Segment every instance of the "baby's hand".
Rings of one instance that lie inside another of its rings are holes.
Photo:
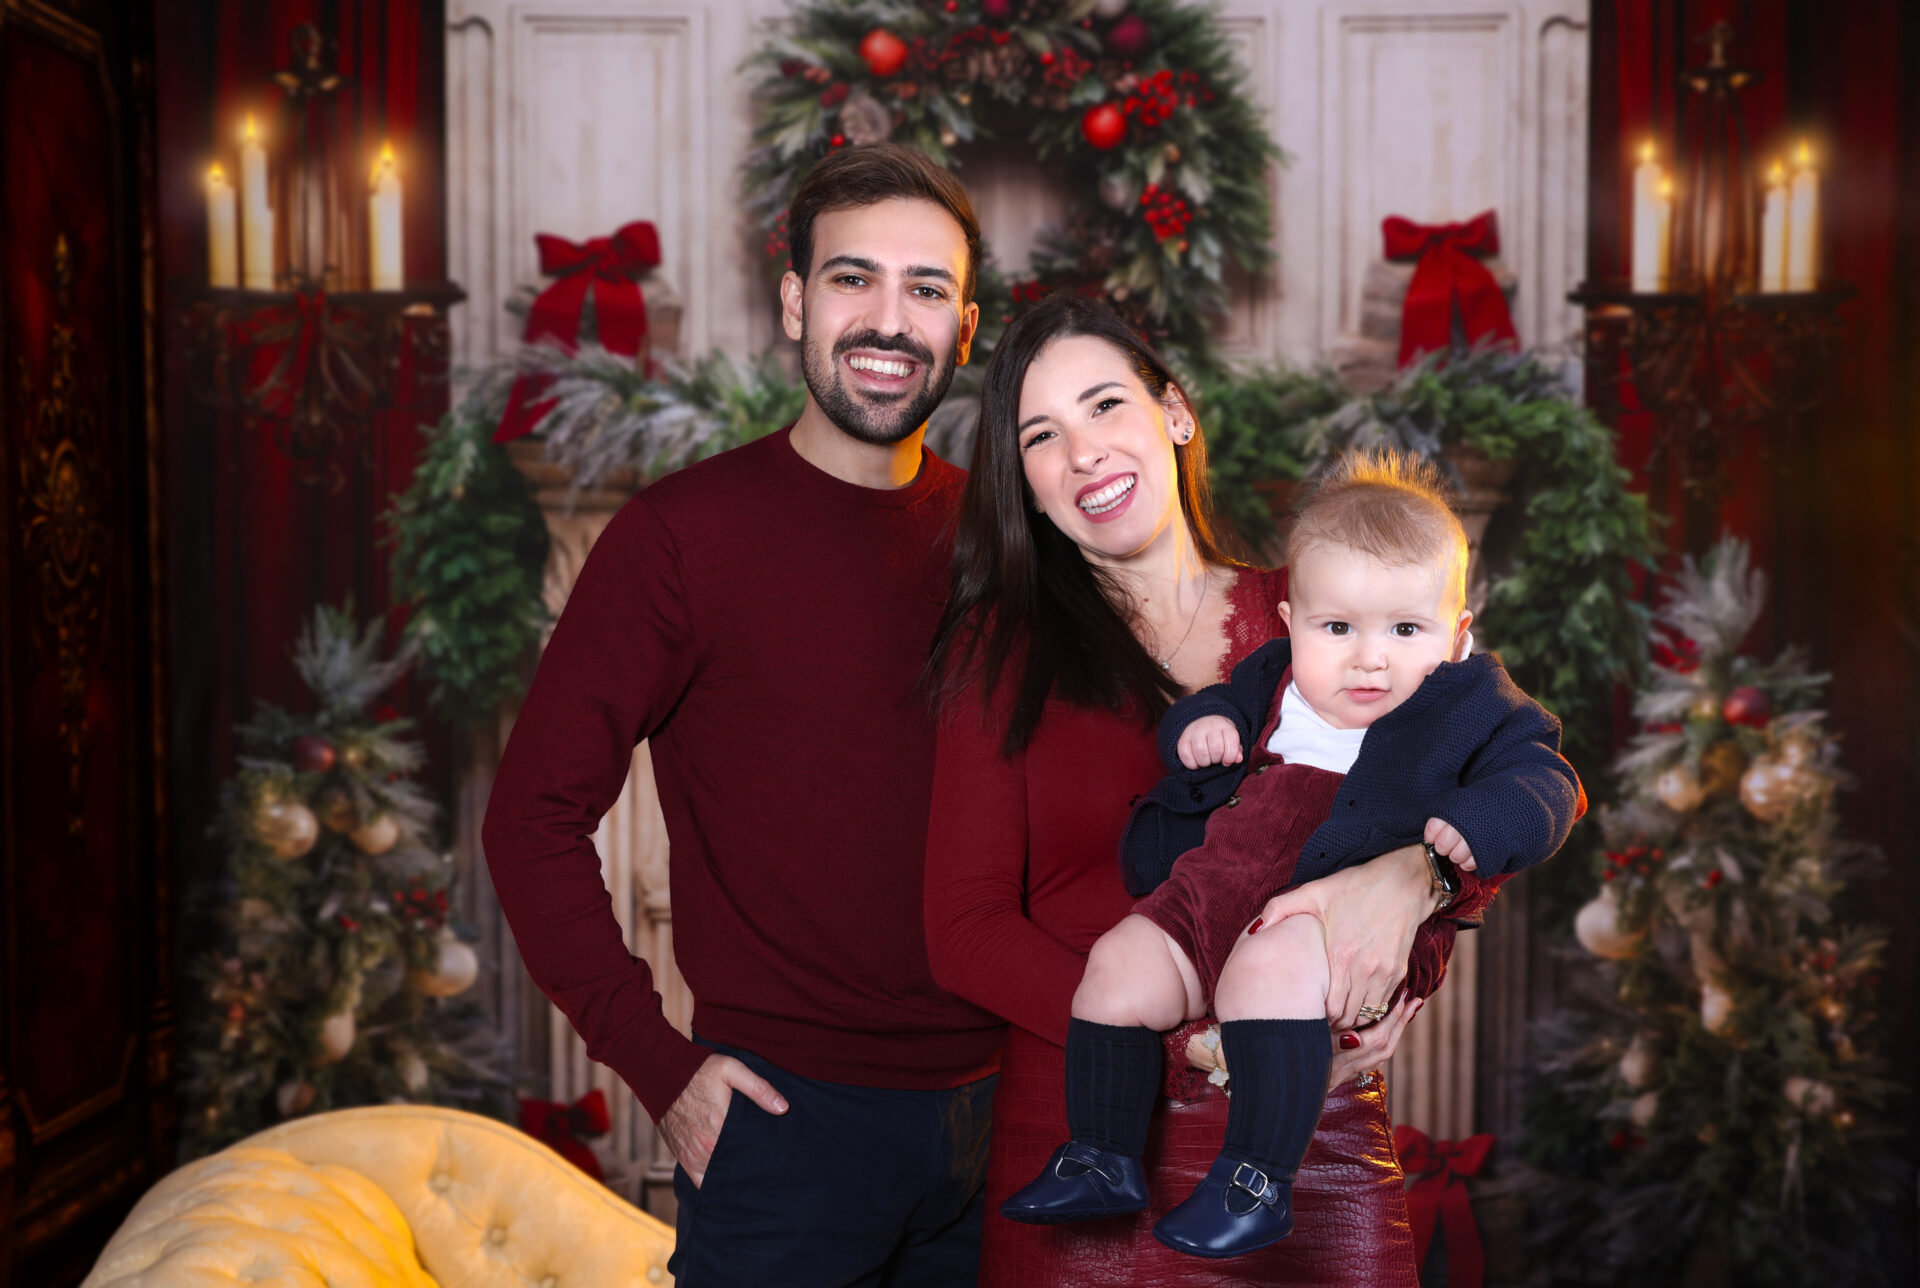
[[[1476,864],[1470,848],[1462,835],[1453,826],[1438,818],[1429,818],[1425,828],[1425,840],[1439,853],[1446,856],[1462,871],[1475,871]]]
[[[1211,765],[1231,765],[1239,763],[1243,758],[1239,732],[1234,722],[1224,716],[1210,715],[1194,720],[1182,733],[1177,743],[1177,753],[1182,764],[1191,770]]]

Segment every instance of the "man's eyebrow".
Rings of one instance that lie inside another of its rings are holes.
[[[1082,392],[1075,401],[1084,402],[1101,392],[1111,388],[1123,387],[1121,382],[1112,380],[1099,383]],[[1023,430],[1050,418],[1046,413],[1040,413],[1019,424],[1015,433],[1025,432]]]
[[[880,271],[880,266],[874,261],[845,254],[834,256],[824,261],[818,268],[823,272],[838,267],[851,268],[870,275],[877,275]]]

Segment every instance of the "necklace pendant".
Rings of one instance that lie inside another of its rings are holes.
[[[1170,658],[1160,662],[1162,669],[1170,671]]]

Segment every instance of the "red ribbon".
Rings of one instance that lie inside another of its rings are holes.
[[[536,234],[543,274],[557,279],[532,302],[524,337],[528,343],[551,338],[571,350],[577,342],[585,300],[592,291],[599,343],[610,352],[636,356],[647,333],[647,314],[638,275],[661,264],[659,239],[653,223],[636,220],[609,236],[576,243],[548,234]],[[504,442],[531,433],[553,405],[539,397],[548,383],[543,377],[523,375],[516,380],[494,442]]]
[[[1478,1173],[1496,1139],[1492,1134],[1477,1134],[1457,1142],[1444,1140],[1436,1142],[1417,1129],[1402,1124],[1394,1129],[1394,1146],[1407,1176],[1417,1178],[1408,1193],[1408,1208],[1416,1242],[1416,1263],[1424,1266],[1437,1222],[1443,1220],[1448,1254],[1448,1283],[1455,1288],[1482,1288],[1484,1277],[1484,1251],[1463,1180]]]
[[[1383,220],[1386,258],[1393,260],[1419,259],[1403,305],[1399,366],[1405,366],[1424,352],[1449,349],[1456,304],[1469,342],[1491,339],[1517,346],[1517,338],[1505,297],[1490,271],[1474,257],[1497,255],[1499,246],[1495,211],[1490,210],[1464,223],[1420,225],[1396,215]]]
[[[524,1099],[519,1102],[521,1130],[547,1144],[595,1180],[604,1179],[598,1159],[579,1137],[605,1135],[610,1129],[610,1118],[604,1095],[599,1089],[594,1089],[569,1106],[563,1103]]]

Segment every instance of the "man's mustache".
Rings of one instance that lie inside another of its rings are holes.
[[[854,349],[864,349],[902,353],[929,367],[934,364],[934,358],[930,350],[905,337],[884,335],[876,331],[871,330],[841,337],[834,347],[834,356],[839,357]]]

